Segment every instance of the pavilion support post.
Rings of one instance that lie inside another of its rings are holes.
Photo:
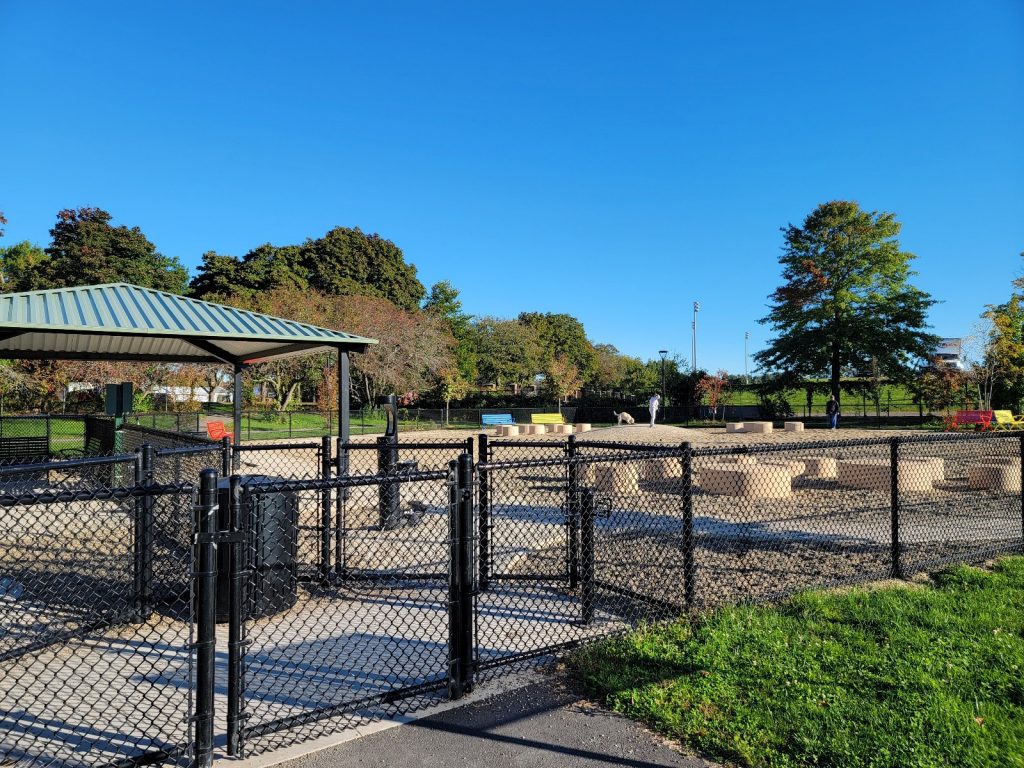
[[[349,442],[350,436],[350,368],[349,353],[339,350],[338,355],[338,402],[339,436],[343,444]]]
[[[241,445],[242,427],[242,378],[243,366],[239,364],[235,364],[233,378],[233,444],[236,449]],[[233,465],[236,472],[240,467],[241,453],[237,450],[233,450],[234,460]]]

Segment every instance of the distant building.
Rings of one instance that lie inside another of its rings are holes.
[[[212,399],[206,387],[198,386],[194,388],[179,386],[162,386],[154,386],[151,394],[155,405],[162,405],[166,402],[183,402],[192,401],[202,403],[212,402],[225,404],[232,402],[232,390],[218,385],[214,388]]]
[[[936,348],[933,354],[933,360],[939,365],[947,367],[951,367],[961,371],[966,368],[962,358],[963,348],[963,339],[959,338],[944,338]]]

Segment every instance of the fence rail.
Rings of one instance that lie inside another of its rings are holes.
[[[532,660],[652,621],[674,619],[739,601],[776,600],[803,589],[903,577],[938,566],[1024,551],[1024,433],[956,434],[721,448],[566,441],[467,440],[348,443],[333,440],[234,446],[149,430],[132,430],[131,453],[0,467],[0,705],[4,712],[0,762],[57,765],[211,764],[219,736],[233,757],[257,753],[454,697]]]

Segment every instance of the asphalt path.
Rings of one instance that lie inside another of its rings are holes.
[[[298,758],[284,764],[284,768],[333,768],[337,766],[368,768],[428,768],[512,766],[516,768],[595,768],[599,766],[618,766],[622,768],[718,768],[716,764],[682,753],[635,723],[592,704],[564,678],[556,675],[526,686]]]

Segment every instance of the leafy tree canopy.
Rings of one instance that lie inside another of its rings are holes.
[[[41,247],[31,244],[28,240],[6,247],[0,247],[0,287],[5,292],[31,291],[47,287],[48,283],[49,255]]]
[[[926,331],[926,312],[934,302],[928,294],[909,284],[913,254],[901,250],[897,238],[901,227],[892,213],[864,212],[856,202],[837,201],[820,204],[799,227],[791,225],[783,229],[785,243],[780,261],[784,283],[771,295],[770,313],[761,322],[769,323],[777,334],[766,349],[754,355],[763,372],[789,380],[829,375],[831,391],[838,400],[842,370],[871,371],[873,361],[883,377],[898,380],[908,379],[913,363],[927,358],[939,339]]]
[[[479,353],[479,366],[481,381],[501,387],[508,384],[525,385],[533,382],[535,376],[543,370],[543,361],[542,347],[533,328],[514,320],[502,320],[484,317],[476,323],[476,347]]]
[[[405,262],[402,251],[394,243],[375,234],[367,235],[357,228],[336,227],[317,239],[311,239],[300,245],[275,246],[267,244],[255,248],[240,259],[211,252],[204,254],[203,262],[191,284],[191,293],[198,298],[225,294],[224,287],[231,286],[231,292],[250,296],[279,288],[312,289],[328,295],[360,295],[379,296],[406,310],[418,309],[425,292],[417,277],[415,267]]]
[[[567,362],[573,365],[584,382],[588,381],[595,375],[597,364],[597,356],[593,346],[587,338],[583,324],[573,316],[561,313],[537,313],[529,312],[519,314],[519,322],[533,330],[541,347],[545,370],[550,369],[552,362],[558,357],[564,357]]]
[[[458,290],[449,281],[441,281],[433,285],[428,296],[423,305],[424,311],[440,319],[446,326],[456,342],[454,352],[457,371],[462,379],[473,381],[478,377],[477,356],[475,337],[471,316],[463,312]]]
[[[28,290],[35,288],[65,287],[122,281],[173,293],[183,293],[187,287],[188,275],[184,266],[176,258],[161,255],[138,227],[111,226],[111,214],[98,208],[64,209],[57,214],[57,222],[50,232],[52,241],[46,252],[49,258],[38,262],[38,270],[30,270],[22,276],[33,288],[15,288],[10,290]]]

